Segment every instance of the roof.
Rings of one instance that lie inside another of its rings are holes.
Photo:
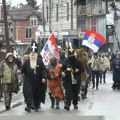
[[[40,18],[42,17],[42,13],[39,12],[27,4],[26,5],[22,5],[22,7],[18,8],[14,8],[9,10],[9,14],[12,18],[14,20],[23,20],[27,19],[31,16],[34,15]]]

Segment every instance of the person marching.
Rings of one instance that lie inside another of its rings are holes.
[[[60,74],[60,69],[62,66],[62,64],[58,64],[57,61],[58,60],[54,57],[51,57],[50,62],[50,64],[48,66],[48,82],[49,94],[51,101],[51,108],[55,108],[54,107],[56,103],[56,109],[59,109],[59,104],[60,100],[63,100],[64,98],[63,91],[61,83],[62,79],[62,76]]]
[[[99,53],[95,53],[94,52],[93,57],[91,60],[92,76],[92,85],[93,83],[92,89],[94,89],[96,85],[96,89],[96,90],[100,89],[98,88],[99,84],[99,80],[100,68],[100,60],[98,54]],[[95,83],[95,79],[96,77],[96,81]]]
[[[100,65],[100,83],[102,83],[102,78],[103,80],[103,82],[106,83],[106,74],[108,69],[110,69],[110,63],[108,57],[106,57],[104,53],[100,55],[102,56],[101,57],[100,60],[101,58],[100,62],[101,60]]]
[[[113,90],[118,89],[120,89],[120,74],[119,76],[120,72],[120,52],[117,52],[116,58],[114,59],[112,65],[113,63],[112,67],[113,65],[113,83],[112,88]]]
[[[32,50],[30,53],[30,58],[25,61],[22,67],[22,72],[24,75],[23,92],[26,104],[26,108],[24,109],[28,112],[32,112],[31,111],[32,104],[34,104],[35,109],[35,113],[36,111],[37,113],[39,108],[40,102],[45,103],[45,90],[44,86],[46,79],[46,72],[44,64],[41,58],[40,60],[37,53],[37,49],[36,42],[35,44],[34,41],[32,46],[31,44]]]
[[[64,78],[65,78],[63,82],[63,84],[65,91],[65,104],[64,109],[69,110],[70,110],[71,102],[73,103],[74,107],[74,109],[78,109],[78,96],[80,88],[80,75],[82,71],[83,73],[84,69],[80,61],[76,58],[74,54],[74,50],[73,48],[69,48],[68,51],[68,58],[66,64],[63,65],[61,69],[61,73]]]
[[[15,59],[14,54],[9,52],[8,54],[7,52],[7,54],[4,61],[1,62],[2,66],[0,70],[1,71],[2,69],[2,90],[4,94],[4,101],[6,109],[6,110],[10,110],[12,97],[12,93],[18,93],[19,89],[17,76],[19,69],[18,71],[18,67],[15,61]]]
[[[84,68],[84,70],[81,74],[80,76],[81,84],[81,95],[82,99],[87,98],[87,94],[88,82],[88,78],[89,76],[87,72],[87,67],[88,59],[89,58],[85,57],[84,52],[85,52],[83,48],[79,48],[81,49],[77,49],[76,52],[76,57],[81,61]]]

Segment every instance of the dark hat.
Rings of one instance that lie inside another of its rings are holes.
[[[38,45],[36,41],[32,41],[31,44],[31,52],[36,52],[37,54],[38,46]]]
[[[68,56],[73,56],[75,51],[74,50],[74,49],[69,47],[68,50]]]

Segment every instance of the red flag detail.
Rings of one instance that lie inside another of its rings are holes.
[[[54,34],[51,34],[50,38],[48,39],[51,41],[52,45],[55,45],[57,42],[55,37]]]

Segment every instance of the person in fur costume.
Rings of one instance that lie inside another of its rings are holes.
[[[85,57],[84,52],[85,52],[83,48],[79,48],[81,49],[76,49],[76,57],[81,61],[84,68],[84,70],[81,74],[80,76],[81,84],[81,95],[82,99],[86,98],[87,92],[88,78],[89,76],[87,72],[87,67],[88,59],[89,58]]]

